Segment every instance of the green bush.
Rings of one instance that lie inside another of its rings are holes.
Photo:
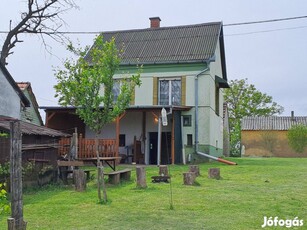
[[[305,125],[294,125],[296,126],[292,126],[292,127],[288,132],[288,141],[290,146],[295,152],[299,153],[303,153],[307,145],[307,126]]]
[[[10,208],[9,203],[7,197],[7,191],[5,189],[5,184],[0,183],[0,215],[4,214],[8,214],[10,212]]]

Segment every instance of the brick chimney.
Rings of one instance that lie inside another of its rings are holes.
[[[160,28],[160,21],[161,21],[160,17],[153,17],[149,18],[150,20],[150,28]]]
[[[291,121],[295,121],[294,112],[295,111],[291,111]]]

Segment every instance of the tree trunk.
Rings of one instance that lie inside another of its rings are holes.
[[[197,165],[190,165],[189,168],[189,172],[194,172],[197,178],[198,175],[199,177],[200,175],[199,166]]]
[[[103,200],[105,204],[107,201],[107,196],[106,187],[104,181],[104,177],[103,166],[99,158],[98,143],[98,133],[96,133],[95,138],[95,148],[97,160],[97,171],[98,175],[97,178],[98,182],[97,180],[98,192],[98,198],[100,203],[102,203],[101,190],[101,186],[103,189]]]
[[[221,179],[220,174],[220,168],[209,168],[208,173],[208,178],[217,179]]]
[[[146,180],[146,174],[145,167],[141,166],[137,166],[136,169],[137,183],[137,187],[140,188],[145,188],[147,187]]]
[[[184,185],[193,185],[195,181],[196,176],[194,172],[185,172],[187,173],[183,173],[183,179]]]
[[[73,173],[74,180],[75,186],[75,190],[81,192],[86,190],[86,175],[84,171],[80,169],[76,170],[74,170]]]
[[[159,168],[159,175],[162,176],[168,176],[168,170],[167,165],[160,165]]]
[[[20,128],[20,121],[15,121],[10,123],[11,148],[10,151],[10,170],[11,192],[11,216],[14,220],[15,224],[15,229],[18,230],[24,229],[25,225],[23,218],[23,211],[22,188],[22,159],[21,152],[22,140],[22,136]]]

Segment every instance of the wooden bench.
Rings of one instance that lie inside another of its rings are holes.
[[[57,163],[59,170],[59,176],[63,181],[66,185],[67,183],[67,177],[69,173],[73,173],[73,170],[68,168],[68,167],[73,166],[77,168],[81,166],[84,166],[84,162],[82,161],[64,161],[58,160]],[[86,177],[88,181],[90,178],[90,171],[93,171],[91,170],[82,170],[86,173]]]
[[[109,172],[104,174],[108,176],[108,182],[111,184],[119,184],[121,179],[126,180],[130,180],[131,176],[131,171],[133,170],[129,169],[124,169],[122,170]]]
[[[67,181],[67,176],[69,173],[73,173],[74,170],[62,170],[61,173],[62,178],[65,177]],[[90,172],[93,170],[87,170],[81,169],[86,173],[86,177],[88,181],[90,178]]]
[[[59,160],[58,159],[57,164],[59,167],[72,166],[78,167],[80,166],[84,166],[84,162],[82,161],[67,161]]]

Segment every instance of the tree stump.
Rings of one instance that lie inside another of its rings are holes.
[[[196,176],[194,172],[185,172],[187,173],[183,173],[183,179],[184,185],[193,185],[195,181]]]
[[[200,172],[199,167],[198,165],[190,165],[189,168],[189,172],[194,172],[196,177],[199,176],[200,176]]]
[[[86,175],[84,171],[80,169],[76,170],[74,170],[73,173],[74,180],[75,186],[75,190],[80,192],[85,191],[86,187]]]
[[[145,188],[147,187],[146,180],[146,174],[145,167],[141,166],[137,166],[136,168],[137,186],[139,188]]]
[[[221,179],[220,174],[220,168],[209,168],[208,173],[208,178],[215,179]]]
[[[168,170],[167,165],[160,165],[159,168],[159,175],[162,176],[168,176]]]
[[[15,230],[15,219],[13,218],[8,218],[7,220],[8,226],[8,230]]]

